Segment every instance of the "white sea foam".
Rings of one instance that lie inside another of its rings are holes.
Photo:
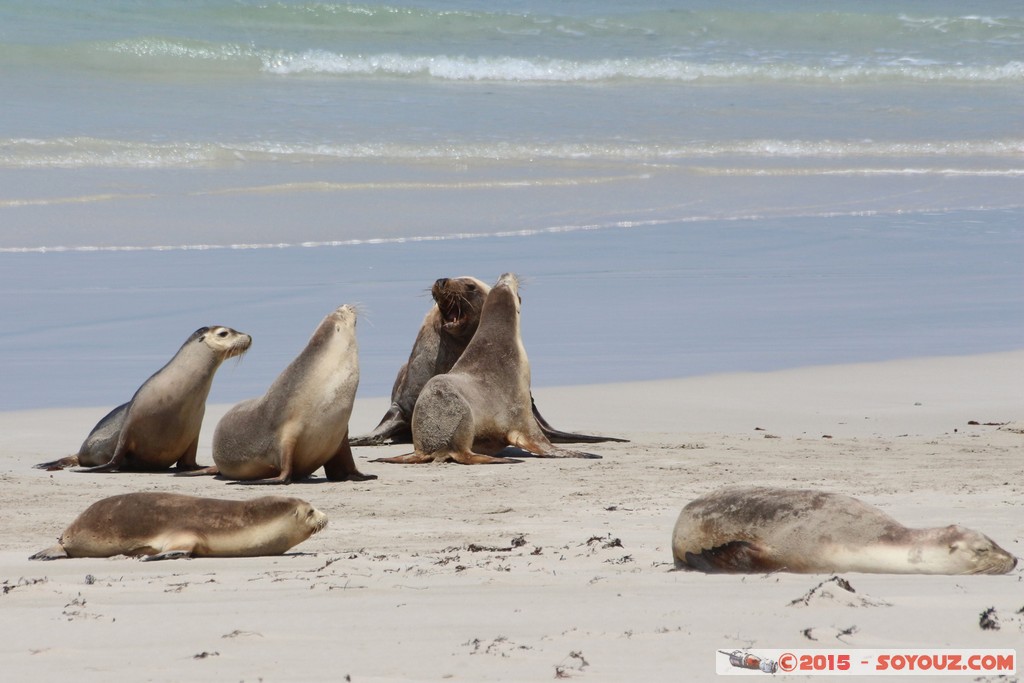
[[[0,140],[0,168],[186,168],[282,161],[308,163],[354,160],[440,161],[483,160],[522,162],[538,159],[557,160],[606,160],[648,162],[737,157],[772,159],[804,159],[967,158],[1020,159],[1024,154],[1024,138],[979,140],[862,141],[778,139],[708,141],[704,142],[623,144],[618,142],[568,143],[518,143],[514,142],[430,144],[371,143],[310,145],[284,142],[212,143],[179,141],[163,143],[78,137],[74,138]]]
[[[476,57],[441,55],[412,56],[398,53],[355,55],[318,50],[299,53],[283,53],[263,57],[263,70],[275,75],[315,74],[341,76],[362,76],[425,77],[455,81],[486,81],[587,83],[624,80],[738,82],[846,83],[888,81],[925,82],[1024,82],[1024,61],[1013,61],[1000,65],[974,66],[942,63],[934,60],[898,58],[882,64],[865,63],[846,66],[825,64],[771,63],[767,64],[734,62],[712,63],[659,58],[575,60],[502,57]]]

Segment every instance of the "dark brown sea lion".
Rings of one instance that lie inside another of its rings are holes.
[[[516,462],[510,459],[491,455],[512,446],[544,457],[600,457],[553,446],[542,431],[533,415],[530,388],[530,367],[520,335],[520,301],[517,276],[506,272],[488,294],[481,311],[479,327],[459,359],[448,373],[436,375],[427,382],[415,405],[412,421],[412,433],[415,450],[413,454],[378,460],[382,462],[405,463],[440,462],[450,460],[464,464],[501,463]]]
[[[470,276],[453,278],[440,278],[433,285],[431,291],[435,304],[425,317],[407,362],[400,368],[392,389],[390,407],[378,425],[368,434],[352,438],[349,443],[354,446],[367,446],[387,443],[412,443],[411,419],[416,402],[423,388],[432,377],[449,372],[466,348],[478,328],[482,308],[490,287],[478,279]],[[591,443],[626,440],[617,438],[567,432],[556,429],[543,418],[531,398],[531,409],[540,428],[550,441],[558,443]]]

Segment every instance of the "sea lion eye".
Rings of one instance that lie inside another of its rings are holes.
[[[217,334],[217,336],[222,338],[227,337],[229,333],[226,329],[221,329]]]
[[[467,289],[470,291],[474,291],[477,289],[476,288],[475,284],[470,283],[468,284],[467,285]]]

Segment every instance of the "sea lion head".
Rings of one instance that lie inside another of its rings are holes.
[[[324,529],[328,523],[327,515],[313,507],[309,502],[298,498],[281,496],[263,496],[246,501],[243,513],[230,517],[232,524],[219,523],[221,528],[207,531],[207,544],[215,547],[219,554],[226,555],[225,548],[234,547],[244,547],[247,551],[232,553],[239,555],[280,554]]]
[[[294,499],[296,503],[293,513],[294,517],[298,520],[310,530],[310,535],[315,534],[324,529],[328,523],[327,515],[315,508],[309,503],[300,499]]]
[[[224,326],[212,326],[198,329],[190,338],[189,342],[205,345],[221,361],[244,354],[250,348],[253,338],[249,335]]]
[[[455,278],[441,278],[435,281],[431,291],[440,315],[442,332],[454,337],[471,337],[477,329],[484,301],[491,288],[475,277],[463,276]]]
[[[1017,564],[1017,558],[1002,548],[983,533],[957,525],[935,529],[935,550],[929,553],[936,555],[927,559],[941,565],[948,563],[950,574],[1005,574],[1013,570]]]

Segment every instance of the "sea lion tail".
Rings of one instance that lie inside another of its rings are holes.
[[[34,468],[49,471],[55,471],[77,466],[80,464],[78,454],[64,457],[57,460],[37,464],[32,467]]]

